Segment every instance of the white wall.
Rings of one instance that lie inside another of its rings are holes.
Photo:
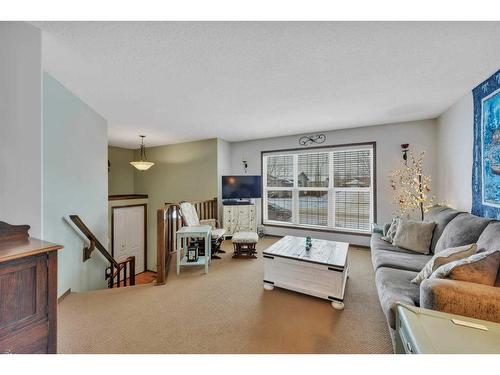
[[[438,196],[450,206],[459,210],[470,212],[472,203],[472,187],[473,141],[473,102],[472,91],[459,100],[438,118],[438,167],[439,175]]]
[[[426,173],[435,178],[437,177],[437,125],[435,120],[420,121],[391,124],[325,132],[328,140],[322,145],[336,145],[362,142],[377,141],[377,221],[381,223],[389,221],[393,215],[395,208],[392,203],[393,192],[389,182],[390,171],[400,165],[401,155],[401,143],[409,143],[415,151],[426,150],[426,156],[424,168]],[[261,151],[265,151],[300,147],[298,143],[300,135],[231,143],[232,174],[243,174],[242,159],[248,160],[248,174],[261,175]],[[326,232],[314,232],[318,238],[335,239],[361,245],[368,245],[369,237],[338,234]],[[305,230],[293,230],[286,228],[266,227],[266,233],[276,235],[293,234],[304,235]],[[261,199],[257,199],[257,207],[258,223],[261,223]]]
[[[27,224],[31,226],[30,235],[40,238],[42,231],[42,184],[41,105],[41,35],[40,30],[24,22],[0,22],[0,220],[13,224]]]
[[[71,214],[78,214],[104,246],[107,246],[108,217],[107,142],[107,121],[103,118],[46,72],[43,77],[43,239],[64,245],[64,249],[59,252],[58,263],[58,296],[70,289],[76,293],[105,287],[105,267],[109,265],[96,249],[92,254],[92,259],[82,262],[83,242],[76,232],[62,218]]]
[[[222,185],[221,181],[223,175],[232,175],[232,158],[231,143],[224,140],[218,138],[217,141],[217,190],[218,194],[217,194],[219,205],[219,220],[222,226]]]

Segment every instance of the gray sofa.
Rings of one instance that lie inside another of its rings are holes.
[[[500,222],[466,213],[442,206],[435,206],[425,215],[425,221],[436,223],[431,244],[431,254],[427,255],[417,253],[396,247],[381,239],[382,233],[373,233],[371,239],[371,253],[377,289],[381,305],[387,319],[393,343],[395,343],[395,306],[397,302],[403,302],[411,305],[500,322],[500,270],[495,287],[479,284],[450,280],[440,280],[436,279],[424,280],[419,286],[410,282],[431,258],[433,254],[450,247],[478,243],[478,251],[486,251],[494,248],[500,251]],[[384,234],[388,228],[387,224],[384,229]]]

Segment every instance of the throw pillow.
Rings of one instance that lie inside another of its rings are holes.
[[[466,258],[451,262],[439,267],[429,278],[449,278],[455,280],[471,282],[493,286],[495,283],[500,262],[500,250],[491,250],[489,251],[476,253]]]
[[[439,267],[447,263],[469,257],[471,255],[477,252],[477,244],[472,244],[468,245],[450,248],[443,250],[438,254],[435,254],[419,273],[411,282],[418,285],[425,279],[429,278],[432,273]]]
[[[398,227],[401,220],[402,219],[398,217],[394,217],[392,221],[390,226],[385,235],[381,237],[381,239],[392,244],[395,235]]]
[[[499,265],[500,263],[500,251],[495,251],[495,252],[478,261],[456,267],[452,270],[448,276],[448,278],[461,281],[465,281],[493,286],[495,283]]]
[[[430,223],[417,221],[403,220],[399,223],[392,245],[424,254],[429,254],[430,250],[430,246],[434,229],[436,224],[434,222]]]

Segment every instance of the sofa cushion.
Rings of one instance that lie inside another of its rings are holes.
[[[474,262],[458,266],[452,269],[448,276],[450,279],[494,286],[496,281],[498,271],[500,262],[500,251],[495,251],[484,258]]]
[[[383,226],[383,236],[386,236],[392,224],[392,222],[390,223],[385,223]]]
[[[491,251],[477,253],[465,258],[442,265],[434,271],[430,277],[430,279],[439,279],[448,278],[461,281],[484,284],[494,286],[500,261],[500,251],[496,250],[489,250]]]
[[[373,233],[371,236],[370,245],[372,252],[375,251],[380,250],[389,251],[400,252],[410,254],[415,254],[415,252],[397,247],[381,239],[382,235],[381,235],[377,233]]]
[[[184,222],[186,226],[199,226],[200,224],[199,218],[196,210],[192,204],[188,202],[184,202],[180,204],[181,214],[183,218]]]
[[[451,220],[455,218],[461,212],[454,209],[444,206],[437,205],[432,208],[425,214],[424,221],[428,222],[432,222],[436,223],[431,244],[431,252],[434,252],[435,247],[437,242],[441,236],[445,228]]]
[[[478,251],[500,250],[500,221],[492,221],[481,234],[477,241]]]
[[[429,278],[432,273],[440,266],[453,261],[469,257],[471,255],[477,252],[477,244],[471,244],[469,245],[461,246],[442,250],[439,254],[435,254],[432,258],[424,267],[420,272],[415,279],[412,280],[412,283],[419,284],[425,279]]]
[[[384,236],[381,237],[381,239],[392,244],[397,231],[399,225],[402,219],[398,217],[394,217],[387,231],[385,231]]]
[[[436,244],[435,253],[439,253],[439,251],[449,248],[465,245],[473,243],[477,243],[478,239],[483,231],[491,221],[490,219],[480,217],[467,213],[461,213],[449,222]]]
[[[409,304],[409,305],[418,306],[419,302],[419,286],[416,285],[409,282],[418,274],[415,272],[382,267],[377,270],[375,277],[377,290],[382,308],[387,318],[389,325],[392,329],[395,329],[395,309],[396,303],[401,302]]]
[[[409,253],[397,251],[376,250],[372,252],[372,263],[374,270],[383,267],[399,269],[417,272],[421,271],[422,269],[432,257],[431,255],[425,255],[414,253]]]
[[[235,232],[232,237],[232,243],[249,244],[253,244],[257,243],[259,238],[257,233],[255,232]]]
[[[423,254],[430,254],[430,247],[435,223],[431,223],[418,221],[402,220],[399,224],[394,238],[393,245],[399,247],[414,251]]]

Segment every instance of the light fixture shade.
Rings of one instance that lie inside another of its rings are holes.
[[[143,171],[147,170],[156,163],[146,161],[147,160],[145,148],[144,141],[145,136],[144,135],[140,135],[141,140],[140,151],[140,160],[138,161],[133,161],[129,163],[137,169]]]
[[[142,171],[147,170],[156,163],[145,161],[134,161],[129,163],[134,166],[137,169]]]

